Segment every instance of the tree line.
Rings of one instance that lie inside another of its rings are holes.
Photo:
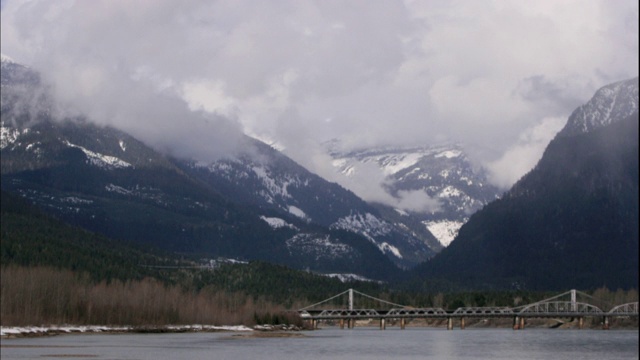
[[[250,326],[268,319],[268,322],[292,322],[301,326],[300,320],[295,317],[285,315],[285,308],[262,297],[255,298],[242,292],[229,293],[209,286],[197,291],[189,291],[178,285],[165,284],[156,279],[150,278],[124,281],[118,280],[94,282],[85,274],[79,274],[69,270],[62,270],[45,267],[30,267],[6,266],[1,269],[0,290],[1,298],[0,323],[5,326],[49,325],[50,324],[156,326],[172,324],[243,325]]]

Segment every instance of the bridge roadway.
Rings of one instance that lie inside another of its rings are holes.
[[[579,329],[583,327],[585,317],[601,317],[603,321],[603,329],[609,329],[609,319],[615,317],[638,317],[638,302],[619,305],[606,312],[594,305],[576,300],[576,294],[585,294],[573,290],[542,301],[517,307],[462,307],[452,311],[447,311],[441,308],[417,308],[404,306],[387,309],[353,308],[353,290],[349,288],[349,308],[329,309],[313,309],[309,307],[298,310],[299,315],[310,322],[312,328],[316,328],[319,321],[338,321],[343,329],[346,321],[349,328],[353,327],[356,320],[380,320],[380,329],[385,330],[387,321],[394,320],[399,320],[401,329],[405,329],[407,319],[447,319],[447,326],[449,330],[453,329],[453,319],[459,320],[462,330],[465,326],[465,319],[472,318],[509,318],[513,319],[513,330],[524,329],[526,318],[577,318],[579,322]],[[559,299],[565,295],[570,295],[571,299],[565,301]],[[388,304],[393,304],[383,300],[372,298]],[[367,294],[360,294],[370,298]]]

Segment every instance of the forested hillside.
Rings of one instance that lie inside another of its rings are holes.
[[[489,288],[546,290],[575,288],[588,289],[603,286],[611,288],[636,288],[638,283],[638,112],[618,122],[590,132],[569,137],[558,137],[550,143],[538,165],[499,200],[493,202],[471,217],[470,221],[461,228],[459,235],[450,247],[415,271],[427,284],[437,279],[449,281],[466,288]]]

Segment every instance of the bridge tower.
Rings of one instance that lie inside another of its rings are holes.
[[[349,310],[353,310],[353,306],[354,296],[353,290],[354,289],[350,288],[348,294],[349,294],[349,298],[348,302]]]

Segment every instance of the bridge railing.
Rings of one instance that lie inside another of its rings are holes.
[[[358,318],[371,318],[382,317],[375,309],[332,309],[330,310],[324,310],[319,313],[316,317],[324,318],[328,319],[333,318],[343,318],[347,317]]]
[[[609,311],[608,314],[613,314],[638,315],[638,302],[631,302],[633,303],[628,303],[616,306]]]
[[[587,303],[567,301],[548,301],[544,302],[540,302],[528,305],[522,308],[517,314],[546,314],[550,315],[557,314],[565,314],[570,313],[596,315],[605,313],[601,309],[593,305]]]
[[[395,317],[393,316],[402,317],[417,317],[440,316],[446,316],[447,312],[441,308],[401,308],[397,309],[391,309],[386,313],[386,317]]]
[[[477,316],[496,315],[507,315],[514,314],[513,309],[508,307],[462,307],[455,310],[452,314],[459,315]]]

